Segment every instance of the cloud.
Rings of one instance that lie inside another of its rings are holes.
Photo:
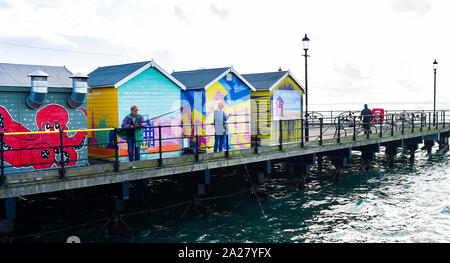
[[[395,0],[397,1],[393,2],[392,7],[393,10],[398,12],[411,13],[411,12],[415,13],[419,15],[424,15],[430,11],[431,7],[431,3],[424,0]]]
[[[6,9],[10,7],[11,6],[7,5],[9,4],[3,1],[0,1],[0,9]]]
[[[227,9],[223,8],[224,9],[220,9],[213,3],[211,3],[210,8],[213,12],[216,15],[220,18],[224,20],[226,20],[229,14],[229,11]]]
[[[338,73],[354,80],[361,81],[368,79],[369,77],[363,75],[361,71],[356,67],[353,65],[349,63],[348,63],[344,66],[335,66],[334,70]]]
[[[180,22],[182,22],[186,20],[187,20],[187,16],[186,16],[181,8],[177,5],[174,6],[174,11],[175,15],[179,18]]]

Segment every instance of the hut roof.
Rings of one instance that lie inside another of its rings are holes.
[[[290,71],[278,71],[274,72],[259,73],[245,74],[241,75],[246,79],[254,86],[257,91],[271,90],[277,86],[285,77],[290,76],[301,88],[304,92],[304,89],[300,82],[296,80],[296,79],[292,74]]]
[[[16,64],[4,63],[0,63],[0,87],[31,87],[31,80],[29,76],[32,72],[41,71],[49,75],[48,80],[48,87],[53,88],[72,88],[72,79],[70,78],[73,74],[64,66],[54,66],[36,65]]]
[[[217,68],[203,69],[184,71],[173,72],[172,75],[174,77],[186,86],[187,89],[205,89],[205,90],[211,86],[222,78],[227,74],[231,72],[233,73],[247,85],[250,89],[254,91],[255,89],[250,83],[237,72],[235,71],[233,67],[225,67],[221,68]]]
[[[177,85],[184,90],[186,87],[181,83],[173,77],[157,64],[153,60],[141,62],[124,64],[100,67],[88,74],[89,77],[88,82],[88,86],[93,88],[98,87],[113,87],[117,88],[144,71],[145,70],[151,67],[155,68]]]

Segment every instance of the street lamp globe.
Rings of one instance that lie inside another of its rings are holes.
[[[437,68],[438,61],[437,63],[436,59],[433,63],[433,69],[436,70]]]
[[[303,46],[304,50],[308,50],[309,46],[309,42],[310,40],[307,36],[307,34],[304,35],[306,36],[302,39],[303,43]]]

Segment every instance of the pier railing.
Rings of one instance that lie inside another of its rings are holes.
[[[281,152],[284,146],[291,144],[296,144],[301,148],[337,144],[354,141],[361,141],[379,138],[416,133],[450,127],[449,119],[450,111],[390,111],[389,113],[361,116],[359,111],[333,112],[332,116],[324,112],[311,112],[308,117],[309,136],[305,137],[305,125],[306,118],[296,119],[285,119],[281,117],[275,120],[255,120],[249,121],[250,115],[233,115],[234,119],[225,123],[225,132],[223,145],[217,150],[224,152],[223,158],[230,158],[229,151],[252,148],[257,155],[261,148],[277,146]],[[120,163],[127,160],[128,153],[123,154],[127,141],[118,138],[118,133],[135,128],[104,128],[98,129],[47,131],[31,132],[0,132],[0,186],[4,186],[6,182],[7,169],[47,166],[51,169],[58,169],[61,179],[66,179],[66,169],[80,161],[93,162],[101,160],[114,163],[114,172],[120,172]],[[158,159],[158,164],[162,167],[167,154],[173,153],[194,155],[195,162],[200,161],[199,154],[213,152],[215,139],[215,123],[187,124],[182,123],[175,125],[159,125],[144,128],[151,130],[154,137],[146,138],[139,142],[152,146],[153,150],[141,153],[142,159]],[[93,143],[84,141],[77,145],[64,145],[64,137],[79,132],[92,133],[108,133],[109,142]],[[31,147],[21,147],[15,148],[8,144],[10,135],[22,140],[22,145],[27,145],[26,140],[35,136],[59,136],[59,145],[36,144]],[[72,159],[75,155],[69,153],[83,148],[92,146],[103,148],[112,147],[114,154],[106,156],[97,157],[76,155],[76,159]],[[23,156],[27,157],[22,163],[11,159]],[[177,147],[167,148],[165,142],[175,143]],[[36,155],[42,156],[36,161],[28,155]],[[165,133],[166,129],[174,129],[178,132]]]

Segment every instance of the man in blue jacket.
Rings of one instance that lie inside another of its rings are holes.
[[[122,122],[122,128],[133,128],[126,131],[126,137],[128,149],[129,161],[140,160],[140,148],[142,144],[143,137],[143,133],[142,128],[147,127],[146,122],[143,116],[138,114],[138,106],[134,105],[131,108],[131,113],[124,118]]]

